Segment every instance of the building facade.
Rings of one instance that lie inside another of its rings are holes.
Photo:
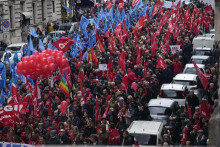
[[[0,39],[1,41],[4,37],[7,43],[13,43],[24,42],[27,40],[26,38],[29,32],[32,27],[39,27],[43,32],[45,26],[48,22],[53,23],[57,22],[61,22],[61,0],[0,0],[0,19],[1,23],[0,32]],[[3,22],[8,20],[10,24],[8,29],[3,28]]]

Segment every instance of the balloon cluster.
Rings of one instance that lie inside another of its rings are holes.
[[[32,56],[26,56],[22,58],[22,62],[21,60],[17,65],[17,67],[16,72],[20,75],[26,75],[24,76],[30,75],[30,78],[35,79],[39,77],[43,78],[47,78],[52,75],[52,72],[50,71],[53,71],[59,67],[61,69],[65,67],[68,63],[68,61],[66,57],[64,56],[62,51],[54,50],[46,49],[48,50],[43,50],[40,54],[38,51],[34,51]]]

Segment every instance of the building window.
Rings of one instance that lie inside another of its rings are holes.
[[[13,7],[11,6],[9,6],[10,20],[10,28],[14,28],[14,16]]]
[[[32,3],[33,13],[33,24],[37,23],[36,22],[36,12],[35,3]]]
[[[0,26],[0,31],[2,31],[2,27],[4,26],[1,25],[2,23],[2,21],[3,17],[2,19],[3,15],[3,5],[0,5]]]
[[[26,2],[22,1],[20,3],[20,8],[21,12],[25,12],[25,6],[24,5],[25,3]]]
[[[55,13],[55,3],[56,2],[52,1],[52,5],[53,13]]]

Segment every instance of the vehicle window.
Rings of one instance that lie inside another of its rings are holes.
[[[178,99],[182,97],[181,92],[182,91],[168,90],[163,90],[162,93],[161,97],[164,98],[169,98]]]
[[[139,134],[134,134],[137,136],[135,136],[137,140],[137,142],[141,145],[157,145],[157,136],[155,135]]]
[[[206,64],[208,62],[206,60],[200,59],[193,59],[196,63],[197,64]]]
[[[186,68],[185,72],[183,73],[192,74],[197,74],[196,69],[193,67],[189,68]],[[200,69],[202,72],[203,74],[204,72],[202,68],[201,67]]]
[[[189,81],[185,81],[175,80],[172,82],[175,84],[179,84],[187,86],[191,85],[190,84],[190,82]]]
[[[60,25],[59,30],[66,31],[66,30],[69,31],[71,27],[71,25],[69,26],[61,26]]]
[[[197,55],[204,55],[211,56],[211,51],[203,50],[196,50],[194,54]]]
[[[165,107],[149,107],[150,114],[153,115],[164,114],[166,109]]]
[[[22,46],[18,46],[16,47],[9,47],[5,50],[17,51],[20,51],[21,47]]]

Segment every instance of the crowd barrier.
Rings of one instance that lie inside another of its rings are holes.
[[[27,144],[16,143],[4,142],[0,142],[0,147],[34,147],[34,146]]]

